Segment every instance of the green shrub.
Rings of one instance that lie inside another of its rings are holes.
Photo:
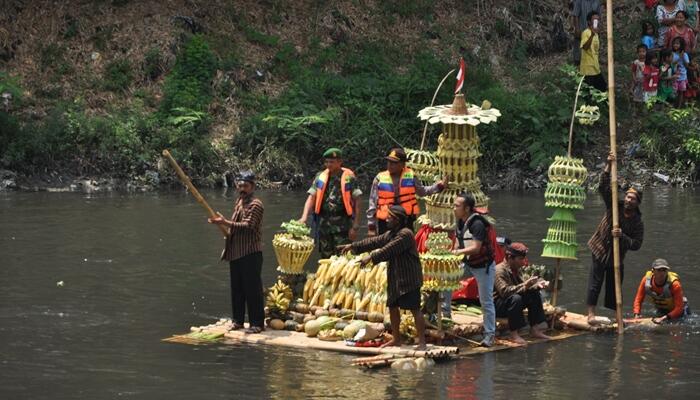
[[[647,158],[655,163],[658,167],[666,169],[685,169],[700,164],[700,116],[696,108],[687,108],[685,109],[674,109],[662,111],[652,111],[645,117],[639,142]]]
[[[117,59],[107,64],[105,71],[103,85],[104,89],[112,91],[124,91],[129,87],[133,79],[133,74],[131,66],[128,60],[124,59]]]
[[[158,78],[163,72],[163,59],[162,54],[160,48],[156,47],[151,47],[146,53],[144,57],[143,65],[143,69],[144,73],[146,79],[150,80],[154,80]]]
[[[173,70],[166,76],[163,100],[161,104],[161,112],[166,115],[170,115],[175,108],[187,108],[197,111],[205,111],[210,103],[212,95],[212,89],[211,84],[217,65],[215,57],[208,45],[201,35],[194,35],[187,41],[177,57]]]

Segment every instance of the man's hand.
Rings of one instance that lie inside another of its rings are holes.
[[[576,28],[574,31],[574,36],[579,39],[581,38],[582,31],[580,29]]]
[[[369,237],[378,235],[375,227],[373,226],[369,226],[367,236]]]
[[[607,160],[608,164],[609,164],[616,160],[616,156],[615,153],[611,152],[610,152],[607,157]]]
[[[613,237],[618,238],[619,238],[622,236],[622,232],[621,228],[613,228],[611,232]]]
[[[307,216],[303,216],[297,220],[299,223],[306,224],[307,218]]]
[[[529,288],[528,289],[535,285],[539,279],[539,277],[535,276],[533,276],[529,278],[524,282],[525,288]]]
[[[664,316],[656,318],[652,318],[652,322],[656,324],[660,324],[667,320],[669,316],[665,315]]]
[[[463,255],[465,251],[465,249],[454,249],[451,251],[453,255],[460,256],[458,255]]]
[[[344,245],[340,245],[336,246],[336,249],[342,254],[348,253],[352,249],[352,245],[350,244],[346,244]]]
[[[208,218],[208,223],[213,224],[220,225],[224,225],[226,224],[226,220],[220,212],[217,212],[217,216],[212,218]]]
[[[353,227],[351,227],[348,233],[348,237],[350,241],[355,241],[357,238],[357,233],[358,229]]]
[[[360,260],[360,265],[363,266],[364,266],[371,262],[371,255],[367,254]]]
[[[643,316],[640,314],[634,314],[634,318],[640,318]]]

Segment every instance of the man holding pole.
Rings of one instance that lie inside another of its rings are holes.
[[[619,238],[620,280],[621,284],[624,270],[623,265],[624,256],[628,250],[636,251],[640,249],[643,241],[644,231],[644,226],[639,208],[642,198],[641,191],[632,187],[628,189],[623,200],[618,201],[616,205],[612,204],[611,178],[610,173],[611,163],[615,161],[615,155],[611,153],[608,157],[606,166],[600,177],[599,191],[606,206],[606,213],[588,243],[590,249],[592,253],[592,264],[590,268],[586,302],[588,306],[588,323],[595,323],[595,310],[603,282],[605,282],[605,307],[614,310],[616,309],[613,250],[613,237]],[[612,219],[612,206],[618,207],[619,223],[619,228],[613,230]]]
[[[339,148],[330,148],[323,153],[325,169],[317,174],[312,185],[307,192],[309,195],[305,203],[300,222],[306,223],[309,213],[312,213],[321,257],[328,258],[335,253],[337,246],[356,240],[359,227],[359,200],[362,192],[356,185],[355,175],[353,171],[343,167],[342,152]]]
[[[262,251],[262,221],[264,208],[262,201],[254,196],[255,184],[255,175],[248,170],[240,174],[237,179],[237,188],[239,196],[235,204],[231,220],[226,219],[223,215],[217,212],[218,216],[207,219],[209,223],[226,226],[229,232],[221,259],[229,262],[230,270],[233,331],[243,328],[245,313],[247,308],[250,328],[245,333],[259,333],[264,330],[264,303],[261,273],[263,260]]]

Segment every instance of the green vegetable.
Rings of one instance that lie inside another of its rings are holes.
[[[290,234],[296,238],[299,238],[310,235],[310,228],[303,223],[293,219],[288,222],[282,223],[281,226],[286,232]]]

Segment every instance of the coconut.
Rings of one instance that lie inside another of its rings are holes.
[[[272,319],[268,322],[268,326],[273,329],[276,330],[281,330],[285,328],[285,322],[280,319]]]

